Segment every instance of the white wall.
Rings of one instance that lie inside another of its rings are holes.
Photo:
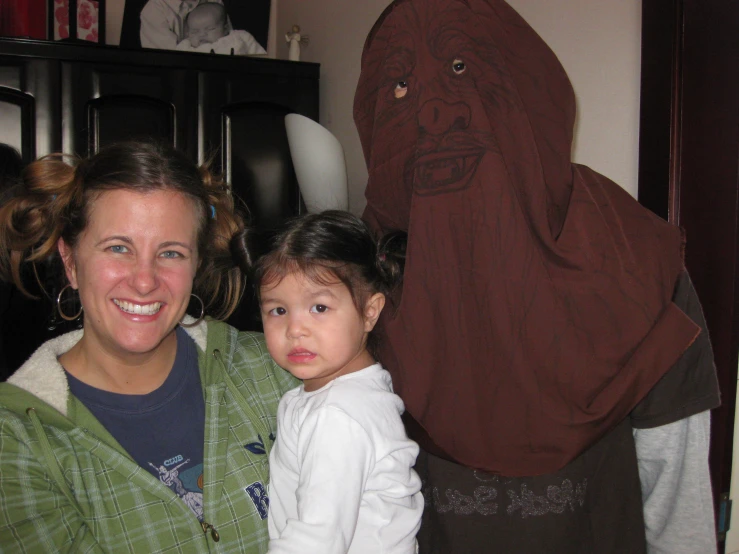
[[[390,1],[386,0],[280,0],[277,19],[278,31],[283,34],[295,24],[301,25],[301,31],[309,36],[310,42],[302,51],[301,60],[321,63],[320,88],[320,122],[336,136],[345,150],[349,183],[349,200],[351,210],[359,214],[365,206],[364,191],[367,179],[367,173],[359,139],[353,120],[353,99],[360,72],[360,60],[364,41],[373,24]],[[284,39],[277,49],[278,58],[287,58],[287,46]]]
[[[590,166],[615,180],[635,196],[637,183],[641,0],[509,0],[510,4],[522,14],[559,56],[573,83],[577,97],[579,114],[574,159]],[[303,49],[302,60],[321,63],[321,122],[337,137],[345,149],[349,178],[351,210],[359,214],[363,210],[367,173],[359,139],[352,118],[353,97],[360,70],[360,59],[364,40],[376,19],[390,2],[386,0],[280,0],[277,15],[277,33],[280,38],[295,23],[310,37],[310,44]],[[287,58],[287,48],[283,38],[277,45],[277,58]]]
[[[617,182],[635,196],[637,190],[641,31],[641,0],[507,0],[544,39],[555,52],[568,73],[577,97],[578,115],[573,153],[575,161],[589,165]]]

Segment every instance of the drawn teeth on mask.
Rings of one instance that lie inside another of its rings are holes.
[[[462,156],[461,158],[447,159],[440,160],[424,164],[421,174],[424,181],[431,181],[452,182],[458,179],[464,175],[466,166],[466,159]],[[449,174],[439,179],[437,174],[442,170],[448,170]]]

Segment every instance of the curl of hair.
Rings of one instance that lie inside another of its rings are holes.
[[[79,192],[75,178],[75,168],[64,162],[61,155],[49,156],[31,164],[24,171],[20,185],[13,196],[0,207],[0,277],[15,284],[24,293],[31,296],[25,287],[21,275],[21,270],[25,263],[33,264],[48,257],[56,252],[57,242],[61,234],[62,222],[67,214],[67,205],[76,203]]]
[[[193,284],[193,292],[203,300],[206,314],[221,320],[232,313],[238,304],[244,289],[244,277],[231,255],[231,239],[244,227],[242,218],[235,208],[230,188],[204,166],[199,168],[182,153],[169,146],[153,142],[123,142],[106,147],[88,159],[58,154],[47,156],[30,164],[24,171],[21,188],[0,210],[0,278],[12,281],[28,295],[21,278],[21,266],[57,255],[57,242],[61,238],[74,249],[88,223],[91,204],[104,192],[123,189],[145,194],[157,190],[169,190],[183,194],[192,199],[198,207],[198,243],[199,265]]]
[[[407,232],[398,230],[389,232],[379,239],[377,248],[378,250],[377,261],[378,269],[383,278],[389,293],[402,283],[405,263],[407,244]]]
[[[212,174],[205,165],[198,168],[207,194],[206,219],[205,229],[201,234],[199,249],[201,264],[194,283],[194,291],[204,300],[206,313],[217,319],[225,319],[234,312],[238,305],[244,290],[245,278],[232,254],[232,241],[244,228],[243,216],[236,208],[230,187],[216,175]]]

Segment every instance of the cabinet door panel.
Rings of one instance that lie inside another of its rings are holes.
[[[35,157],[35,99],[30,95],[11,88],[0,86],[0,119],[3,123],[0,127],[0,142],[6,143],[18,150],[26,163]]]
[[[302,82],[301,78],[270,75],[236,75],[212,72],[201,74],[199,84],[201,107],[199,126],[202,143],[199,159],[213,158],[217,169],[221,169],[237,197],[246,205],[250,218],[249,224],[259,229],[270,228],[289,217],[305,212],[291,160],[284,123],[285,114],[296,112],[314,118],[318,117],[318,89],[316,80]],[[258,305],[254,291],[250,282],[238,310],[227,321],[241,330],[261,330]]]
[[[58,103],[59,74],[58,63],[47,60],[33,60],[0,56],[0,141],[9,144],[20,151],[26,164],[39,156],[59,151],[61,146],[61,124]]]
[[[236,194],[247,204],[255,225],[269,227],[302,211],[303,207],[290,156],[283,116],[293,112],[316,118],[318,110],[317,82],[303,83],[301,78],[272,75],[237,75],[213,72],[200,74],[201,108],[199,125],[202,139],[201,159],[213,158],[219,162],[220,168]]]
[[[269,228],[292,216],[302,213],[304,209],[290,155],[283,119],[291,111],[282,106],[261,102],[243,102],[222,107],[221,124],[223,133],[221,162],[224,176],[231,185],[235,196],[245,204],[249,215],[249,224],[259,228]],[[254,289],[249,284],[238,310],[228,319],[229,323],[239,329],[262,331],[258,305]]]
[[[108,95],[90,100],[88,104],[88,129],[91,152],[97,152],[100,148],[120,140],[153,137],[163,140],[172,145],[176,145],[176,112],[173,105],[158,99],[133,95]]]
[[[65,149],[86,155],[94,153],[107,144],[123,140],[142,139],[162,140],[190,154],[194,160],[197,150],[197,108],[196,73],[186,70],[170,70],[157,67],[140,67],[121,65],[91,64],[64,62],[62,66],[63,98],[66,124],[64,137]]]
[[[223,107],[221,116],[223,135],[222,163],[224,176],[232,186],[234,193],[244,201],[252,215],[254,224],[264,227],[270,227],[291,216],[298,214],[301,210],[299,190],[290,155],[284,124],[284,116],[291,112],[282,106],[260,102],[244,102]]]

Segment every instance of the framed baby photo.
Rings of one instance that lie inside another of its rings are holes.
[[[123,15],[120,46],[126,48],[149,48],[230,55],[266,55],[270,15],[270,0],[126,0]]]

